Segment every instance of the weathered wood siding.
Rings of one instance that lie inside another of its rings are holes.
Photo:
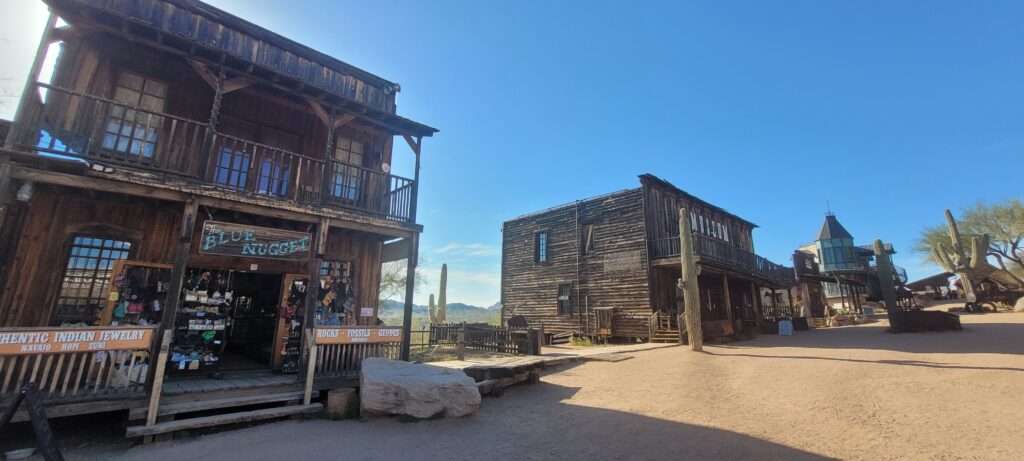
[[[180,205],[108,193],[91,193],[80,190],[54,187],[37,184],[32,198],[26,208],[26,213],[3,294],[0,298],[0,326],[44,326],[48,324],[58,293],[72,237],[78,233],[125,239],[132,241],[131,258],[145,261],[169,263],[173,260],[173,248],[181,212]]]
[[[63,43],[52,81],[54,85],[79,93],[111,99],[119,76],[122,72],[132,72],[164,83],[168,86],[164,113],[206,123],[210,118],[213,101],[213,89],[184,58],[139,44],[130,43],[101,32],[91,32]],[[305,102],[274,90],[255,85],[224,94],[217,131],[318,159],[325,158],[327,142],[327,128]],[[337,134],[366,144],[363,167],[380,171],[382,163],[391,163],[392,137],[370,127],[353,121],[335,130]],[[86,135],[96,135],[81,131],[96,114],[79,109],[79,99],[60,101],[62,95],[52,95],[46,106],[46,118],[58,122],[61,129]]]
[[[533,324],[543,324],[547,330],[563,330],[582,331],[587,320],[579,313],[599,307],[616,307],[612,332],[617,336],[647,336],[650,311],[647,270],[648,262],[646,247],[641,189],[632,189],[505,222],[503,230],[502,299],[505,318],[515,315],[523,315]],[[558,287],[562,284],[572,284],[575,313],[559,315],[558,310]],[[534,235],[542,231],[548,232],[550,262],[534,263]],[[589,227],[593,230],[591,251],[583,253]]]
[[[77,233],[127,240],[133,243],[129,259],[171,264],[182,210],[181,204],[108,193],[92,193],[75,189],[38,185],[29,204],[13,208],[4,229],[5,244],[0,249],[0,255],[5,263],[3,293],[0,297],[0,326],[46,326],[50,321],[59,291],[72,237]],[[380,280],[382,236],[334,228],[328,236],[326,260],[352,261],[355,290],[359,307],[377,307]],[[251,264],[258,264],[257,272],[308,274],[306,261],[286,261],[206,255],[198,254],[202,220],[198,220],[189,267],[251,271]],[[203,214],[209,212],[219,219],[283,229],[306,231],[306,226],[276,219],[203,208]]]

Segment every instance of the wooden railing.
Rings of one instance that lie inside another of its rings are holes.
[[[218,132],[207,124],[38,82],[36,90],[24,100],[30,107],[16,128],[15,144],[21,148],[43,154],[135,168],[169,174],[235,192],[297,202],[304,205],[350,209],[399,222],[412,222],[415,181],[360,166],[316,158]]]
[[[398,360],[401,342],[401,327],[319,327],[314,330],[315,346],[313,373],[316,377],[357,376],[364,359],[375,357]]]
[[[155,329],[151,327],[87,327],[83,328],[22,328],[0,329],[0,399],[12,396],[26,384],[35,383],[41,395],[50,400],[82,400],[144,395],[148,376],[149,356]]]
[[[484,324],[450,323],[430,325],[430,332],[429,339],[430,345],[457,345],[460,339],[460,335],[466,350],[512,354],[520,354],[525,353],[525,336],[516,334],[517,332],[510,328]]]
[[[693,247],[695,255],[704,261],[716,263],[725,267],[736,269],[760,276],[773,282],[784,285],[790,284],[793,279],[793,269],[772,262],[765,258],[737,247],[729,242],[697,233],[693,233]],[[652,240],[652,250],[654,258],[672,257],[680,255],[679,236]]]

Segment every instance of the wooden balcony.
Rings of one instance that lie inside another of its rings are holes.
[[[15,145],[20,149],[46,156],[81,160],[87,163],[123,167],[172,176],[243,196],[256,196],[291,202],[309,207],[329,207],[350,210],[401,223],[413,223],[414,180],[336,161],[320,159],[218,132],[206,123],[126,105],[107,99],[40,83],[35,92],[24,100],[29,106],[23,122],[16,126]]]
[[[697,233],[693,233],[694,252],[701,263],[708,263],[728,269],[750,274],[781,285],[790,285],[794,278],[793,269],[774,263],[763,257],[737,247],[729,242]],[[652,259],[672,257],[678,257],[680,253],[680,242],[678,237],[672,237],[655,240],[651,242]]]

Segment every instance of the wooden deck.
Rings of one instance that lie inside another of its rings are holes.
[[[163,385],[163,395],[169,396],[193,393],[203,393],[250,389],[252,388],[286,386],[293,385],[297,387],[302,387],[298,376],[293,374],[287,375],[274,374],[269,372],[243,372],[227,374],[222,379],[202,378],[180,378],[168,379]]]

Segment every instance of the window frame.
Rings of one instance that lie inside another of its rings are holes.
[[[110,288],[110,278],[113,273],[114,262],[118,260],[132,260],[138,247],[135,239],[122,235],[112,234],[104,232],[91,232],[86,230],[72,233],[66,239],[63,251],[62,267],[56,278],[57,288],[47,322],[52,326],[59,326],[57,322],[61,306],[69,303],[61,301],[69,299],[82,300],[91,301],[95,301],[98,307],[97,314],[105,308]],[[92,273],[87,282],[79,282],[88,284],[89,296],[66,296],[64,290],[68,283],[69,272],[74,258],[92,259],[94,255],[86,254],[75,254],[76,248],[85,251],[96,250],[96,267],[91,269],[87,267]],[[110,258],[104,258],[104,251],[110,252],[111,257],[115,252],[124,257]],[[100,240],[99,246],[92,245],[88,240]],[[112,242],[113,246],[107,246],[106,242]],[[104,261],[109,267],[102,268]],[[81,244],[77,242],[79,238],[84,240]],[[94,294],[96,290],[100,290],[98,294]],[[99,321],[98,316],[93,322]],[[84,304],[79,303],[75,306]]]
[[[559,283],[557,289],[557,294],[556,298],[557,302],[557,311],[558,315],[573,315],[575,311],[573,292],[573,283],[570,282],[566,283]],[[565,292],[563,295],[563,288]]]
[[[551,263],[550,244],[550,232],[547,230],[539,230],[533,233],[533,241],[534,263],[540,265],[546,265]]]
[[[103,129],[102,149],[130,156],[135,159],[151,161],[157,154],[163,117],[148,114],[165,114],[171,86],[165,81],[133,70],[120,70],[112,83],[111,100],[115,102],[107,116]],[[137,93],[134,103],[118,100],[118,91],[120,90]],[[122,83],[129,76],[141,80],[140,87],[136,90]],[[160,101],[159,110],[151,109],[144,106],[143,101],[146,97]],[[162,95],[150,91],[150,85],[162,87]],[[138,127],[144,127],[141,136],[137,132]],[[110,128],[115,124],[117,125],[115,129]],[[145,123],[140,122],[145,117]]]

